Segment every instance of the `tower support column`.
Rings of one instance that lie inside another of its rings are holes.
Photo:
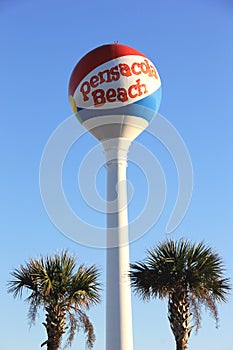
[[[108,140],[102,142],[106,156],[107,180],[107,198],[108,202],[107,207],[107,277],[106,286],[107,290],[106,321],[106,350],[133,350],[132,314],[131,299],[131,293],[129,275],[129,261],[128,222],[127,199],[127,184],[126,180],[127,158],[128,150],[131,142],[127,139],[121,138]]]

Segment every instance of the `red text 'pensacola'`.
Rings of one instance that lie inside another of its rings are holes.
[[[90,79],[83,82],[80,87],[80,91],[82,95],[82,99],[84,103],[89,101],[88,106],[91,101],[94,107],[98,107],[103,106],[106,102],[110,103],[117,102],[126,102],[129,98],[133,99],[149,92],[146,83],[141,83],[140,76],[142,74],[155,79],[158,80],[159,78],[154,66],[149,64],[148,60],[144,59],[143,62],[135,62],[130,65],[124,63],[120,63],[117,65],[108,69],[101,71],[96,74],[91,76]],[[136,76],[135,82],[127,88],[123,87],[104,89],[100,88],[101,84],[114,82],[119,80],[121,76],[126,77]]]

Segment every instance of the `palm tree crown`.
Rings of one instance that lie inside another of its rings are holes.
[[[168,240],[164,242],[160,242],[156,248],[147,251],[147,259],[143,262],[137,262],[131,265],[130,277],[133,290],[144,299],[157,298],[168,300],[168,316],[171,328],[174,334],[176,340],[177,350],[182,349],[187,349],[188,338],[193,327],[191,320],[191,316],[193,313],[194,322],[197,330],[200,326],[201,318],[201,305],[204,305],[211,313],[218,323],[218,319],[217,302],[226,302],[230,288],[229,279],[224,278],[224,267],[221,257],[209,247],[202,242],[192,244],[190,241],[182,239],[178,241]]]
[[[15,269],[11,274],[14,278],[9,284],[8,292],[13,294],[14,297],[22,297],[24,289],[30,292],[26,300],[29,304],[29,311],[28,316],[32,323],[34,323],[38,309],[42,306],[46,313],[46,319],[43,324],[46,328],[48,339],[40,346],[47,345],[47,350],[57,350],[61,343],[63,333],[68,329],[68,333],[67,344],[70,346],[76,332],[81,326],[87,335],[87,347],[92,349],[95,338],[93,330],[93,326],[85,312],[90,306],[99,302],[100,283],[98,281],[99,273],[97,269],[94,265],[87,267],[80,265],[76,270],[76,262],[74,256],[69,256],[67,251],[58,254],[38,259],[31,259],[25,265],[21,265],[19,269]]]

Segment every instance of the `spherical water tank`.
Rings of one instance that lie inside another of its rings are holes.
[[[136,137],[145,129],[157,113],[161,99],[161,81],[158,73],[154,65],[145,55],[131,47],[116,43],[101,46],[96,48],[85,55],[76,65],[71,75],[69,85],[69,98],[72,109],[81,124],[92,133],[95,137],[101,141],[108,139],[123,137],[132,141]]]

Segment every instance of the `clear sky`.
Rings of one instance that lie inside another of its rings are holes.
[[[193,195],[189,208],[180,225],[170,234],[166,234],[166,227],[176,199],[178,182],[175,164],[170,154],[159,141],[144,134],[137,140],[150,149],[161,164],[167,184],[167,195],[164,209],[155,225],[142,237],[131,244],[131,261],[144,259],[146,250],[167,237],[179,238],[184,237],[196,241],[204,240],[218,251],[224,259],[229,277],[233,278],[233,261],[232,256],[233,238],[233,170],[232,161],[233,137],[233,87],[233,3],[229,0],[129,1],[58,1],[0,0],[0,96],[1,126],[0,130],[1,154],[1,235],[2,239],[1,266],[1,327],[0,348],[5,350],[20,349],[27,350],[40,349],[40,345],[45,339],[45,332],[41,323],[44,315],[41,311],[35,327],[28,328],[27,304],[14,299],[6,293],[6,284],[10,277],[9,272],[30,258],[68,248],[71,252],[76,254],[80,263],[97,264],[102,270],[102,282],[105,283],[105,250],[82,245],[70,239],[59,231],[50,220],[42,204],[39,185],[39,169],[43,150],[52,132],[72,114],[66,93],[70,74],[77,61],[86,53],[97,46],[116,41],[133,47],[147,55],[156,64],[162,80],[163,94],[160,112],[173,125],[184,140],[192,161],[194,177]],[[133,295],[134,350],[153,349],[171,350],[175,348],[173,336],[168,325],[166,303],[159,301],[144,304]],[[77,181],[77,171],[85,154],[98,143],[91,136],[85,135],[71,148],[64,165],[64,189],[68,201],[74,210],[94,225],[104,225],[104,216],[93,211],[82,201]],[[189,343],[189,349],[233,350],[232,329],[233,300],[231,296],[227,305],[220,306],[220,328],[216,330],[214,321],[204,312],[202,326],[197,336],[193,331]],[[128,175],[134,189],[134,197],[130,210],[130,218],[139,214],[145,200],[145,179],[141,181],[142,174],[133,164],[129,164]],[[103,290],[102,303],[89,312],[95,327],[97,339],[94,350],[103,350],[105,334],[105,295]],[[97,187],[101,195],[105,194],[105,172],[102,167],[97,177]],[[73,344],[72,349],[84,350],[84,339],[80,333]]]

